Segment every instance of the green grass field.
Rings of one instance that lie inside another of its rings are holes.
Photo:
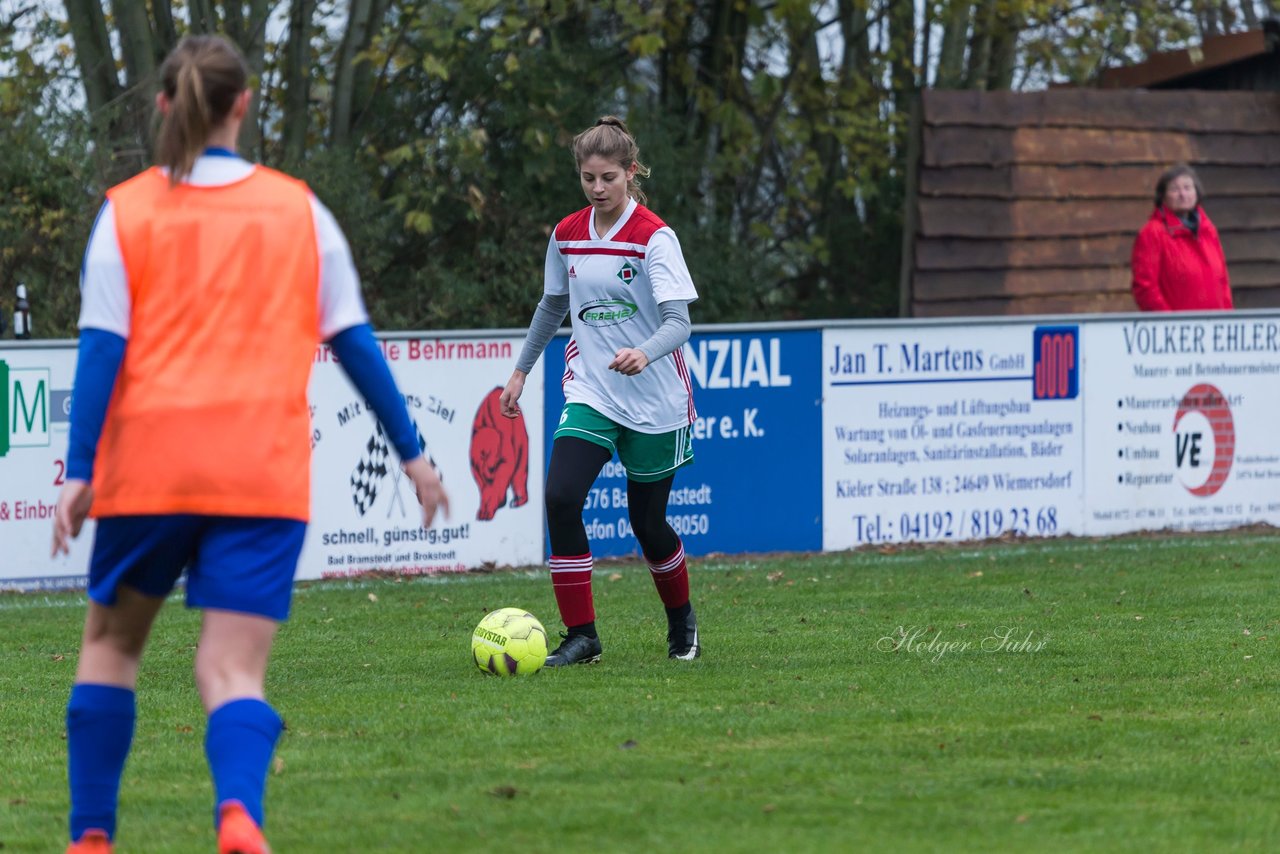
[[[269,675],[269,696],[288,722],[268,790],[268,835],[277,854],[316,851],[871,851],[1275,850],[1280,844],[1280,701],[1276,576],[1280,537],[1217,535],[1190,538],[1074,541],[695,562],[692,572],[706,655],[692,664],[666,661],[663,613],[643,565],[603,565],[596,573],[596,603],[606,653],[601,663],[517,680],[485,677],[469,662],[470,629],[488,609],[515,604],[542,616],[554,638],[555,606],[546,573],[498,573],[458,578],[317,583],[299,587]],[[84,600],[76,595],[0,596],[0,848],[9,851],[60,851],[65,839],[64,705],[74,667]],[[204,720],[189,676],[198,616],[173,606],[163,613],[142,670],[137,737],[124,781],[117,849],[125,853],[212,851],[211,790],[202,754]]]

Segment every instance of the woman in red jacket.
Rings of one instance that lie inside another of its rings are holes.
[[[1155,210],[1136,238],[1132,253],[1132,292],[1139,308],[1145,311],[1200,310],[1225,310],[1233,307],[1226,262],[1217,230],[1200,205],[1202,190],[1198,177],[1190,166],[1180,163],[1163,173],[1155,187]]]

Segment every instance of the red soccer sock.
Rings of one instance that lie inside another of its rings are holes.
[[[553,555],[550,560],[550,569],[555,596],[562,620],[567,628],[594,622],[595,616],[591,583],[593,563],[591,553],[578,556],[568,557]]]
[[[669,609],[682,607],[689,602],[689,584],[685,553],[682,542],[674,554],[666,560],[657,564],[650,563],[649,568],[656,587],[665,607]]]

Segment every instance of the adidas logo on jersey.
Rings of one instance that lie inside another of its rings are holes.
[[[570,278],[577,278],[576,269],[572,264],[569,269],[568,276]]]

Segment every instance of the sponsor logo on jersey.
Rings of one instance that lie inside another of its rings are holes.
[[[630,320],[638,314],[638,307],[635,303],[614,299],[607,299],[594,301],[584,306],[578,313],[578,318],[588,326],[597,327],[604,327],[618,325]]]
[[[571,265],[568,274],[568,278],[577,278],[576,269],[574,265]]]
[[[616,276],[625,284],[630,284],[633,279],[637,276],[639,272],[637,268],[628,260],[623,263]]]

